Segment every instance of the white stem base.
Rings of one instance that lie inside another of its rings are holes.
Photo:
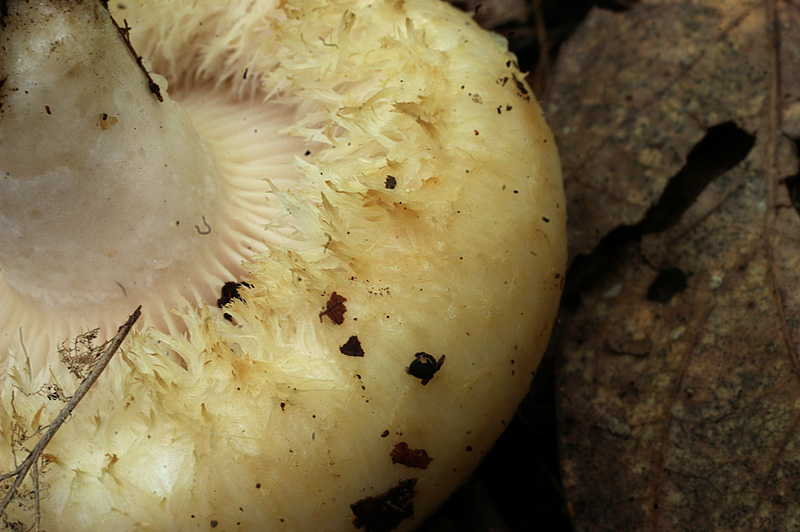
[[[12,4],[5,31],[8,43],[0,122],[0,268],[5,282],[22,296],[43,306],[69,308],[103,303],[149,289],[165,271],[186,271],[206,254],[218,222],[219,182],[214,162],[194,131],[187,115],[169,97],[160,103],[149,89],[148,81],[102,7],[90,2],[18,4]],[[166,82],[161,78],[156,79],[165,95]]]

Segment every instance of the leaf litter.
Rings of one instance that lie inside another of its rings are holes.
[[[570,270],[558,346],[557,395],[561,465],[565,493],[576,530],[800,530],[800,214],[800,168],[800,2],[784,0],[643,0],[622,14],[596,9],[562,49],[544,108],[561,148],[570,218]]]

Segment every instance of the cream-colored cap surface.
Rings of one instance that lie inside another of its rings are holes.
[[[10,302],[24,306],[30,297],[9,278],[0,297],[4,369],[0,394],[0,470],[11,470],[80,381],[58,360],[57,345],[99,325],[107,337],[139,303],[145,316],[103,375],[49,445],[40,468],[41,523],[44,530],[230,530],[287,531],[410,530],[420,525],[473,470],[509,421],[528,389],[555,320],[565,269],[565,208],[557,150],[541,111],[502,39],[480,29],[466,14],[434,0],[358,1],[130,1],[109,4],[116,21],[130,25],[130,41],[163,88],[164,105],[178,105],[212,165],[215,195],[199,211],[181,215],[202,250],[176,259],[186,287],[172,300],[172,276],[151,281],[157,292],[119,290],[96,319],[84,305],[79,318],[35,302],[29,311],[7,311]],[[32,482],[26,480],[19,499],[6,510],[9,521],[33,524]],[[222,311],[215,301],[224,282],[243,282]],[[31,340],[38,314],[47,316],[48,340]],[[186,274],[195,265],[212,277]]]

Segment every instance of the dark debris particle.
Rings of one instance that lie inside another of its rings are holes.
[[[518,92],[518,94],[522,99],[526,101],[530,100],[530,95],[524,83],[514,74],[512,76]]]
[[[390,432],[387,428],[386,430],[385,430],[381,433],[381,437],[384,438],[388,436],[389,436]]]
[[[222,308],[229,304],[236,299],[243,300],[242,296],[239,293],[239,288],[244,287],[251,288],[254,286],[249,283],[245,282],[226,282],[221,289],[221,296],[217,301],[218,308]],[[224,313],[224,318],[229,321],[233,321],[231,315],[227,313]]]
[[[212,528],[216,528],[218,525],[218,521],[216,520],[211,520],[210,523],[210,527]]]
[[[161,94],[159,85],[153,81],[149,81],[148,83],[148,87],[151,93],[157,98],[159,102],[163,102],[163,97]]]
[[[325,310],[319,314],[321,320],[323,316],[328,316],[335,324],[340,325],[344,322],[344,315],[347,309],[343,303],[348,300],[336,292],[333,292],[326,304],[326,310]]]
[[[432,356],[424,352],[419,352],[415,354],[415,359],[406,370],[408,374],[420,379],[422,385],[426,385],[431,380],[441,367],[445,359],[443,354],[438,361]]]
[[[413,499],[415,492],[416,477],[399,482],[397,486],[380,495],[374,497],[370,496],[349,505],[354,515],[353,525],[358,529],[364,528],[366,532],[389,532],[393,530],[404,520],[413,516],[414,512],[413,505]]]
[[[395,189],[397,182],[395,177],[390,175],[387,175],[385,181],[385,188],[388,189]]]
[[[346,343],[339,348],[341,353],[347,356],[356,357],[364,357],[364,351],[359,340],[356,336],[351,336]]]
[[[400,442],[394,446],[390,453],[393,464],[400,464],[409,467],[426,469],[433,459],[427,453],[424,449],[411,449],[406,442]]]
[[[8,76],[6,76],[1,79],[0,80],[0,91],[4,87],[5,83],[7,80]],[[3,105],[2,94],[0,94],[0,112],[2,112]],[[3,1],[1,0],[0,0],[1,3]]]

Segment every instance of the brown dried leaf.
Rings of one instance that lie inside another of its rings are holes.
[[[800,175],[797,162],[800,128],[800,4],[787,0],[644,0],[624,14],[595,10],[563,51],[546,107],[562,151],[570,210],[573,299],[578,302],[565,316],[558,381],[561,461],[564,486],[577,530],[800,530],[800,367],[797,351],[800,340],[800,217],[793,203],[800,204]]]

